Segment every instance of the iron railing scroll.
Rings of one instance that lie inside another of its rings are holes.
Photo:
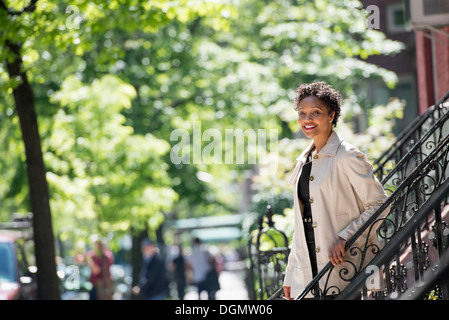
[[[259,224],[257,232],[251,237],[248,246],[250,263],[249,272],[249,285],[250,299],[257,299],[264,300],[271,296],[282,284],[284,278],[287,258],[289,254],[288,239],[285,233],[274,226],[272,206],[267,206],[267,212],[259,218]]]
[[[447,242],[443,240],[448,237],[449,231],[446,223],[443,219],[447,220],[448,208],[449,179],[446,173],[433,188],[432,192],[426,194],[429,198],[413,215],[410,219],[400,225],[396,225],[390,237],[391,239],[372,261],[370,265],[377,270],[382,270],[381,274],[384,281],[384,286],[383,290],[375,292],[371,295],[365,294],[365,299],[436,299],[449,300],[449,291],[447,277],[440,277],[445,274],[442,270],[447,270]],[[361,272],[336,299],[354,299],[369,282],[369,273]],[[434,169],[421,173],[427,177]],[[446,148],[444,157],[448,156],[448,148]],[[448,160],[446,160],[445,167],[446,172]],[[387,223],[393,225],[392,220]]]

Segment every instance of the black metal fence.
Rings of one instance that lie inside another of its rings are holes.
[[[400,160],[411,153],[416,153],[420,154],[425,153],[429,146],[422,142],[434,135],[440,126],[436,123],[449,111],[449,105],[444,104],[449,98],[449,90],[435,105],[430,107],[422,114],[415,119],[406,129],[401,132],[392,144],[373,164],[376,169],[374,173],[381,182],[391,170],[394,168]]]
[[[288,243],[288,239],[284,232],[276,228],[273,221],[273,212],[270,206],[267,206],[267,212],[259,218],[259,225],[257,230],[248,243],[248,250],[250,262],[249,271],[249,298],[263,300],[269,298],[282,284],[284,277],[284,272],[286,265],[289,252]]]

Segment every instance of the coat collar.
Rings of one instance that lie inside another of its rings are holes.
[[[335,156],[339,147],[343,140],[341,139],[335,131],[332,131],[331,135],[329,136],[328,140],[325,145],[320,151],[317,155]],[[311,151],[314,146],[314,142],[312,142],[302,153],[296,160],[303,161],[307,154]]]

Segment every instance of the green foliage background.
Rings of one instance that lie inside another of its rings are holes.
[[[33,87],[51,197],[50,201],[55,230],[63,239],[83,237],[95,232],[120,234],[149,228],[154,230],[165,219],[231,214],[240,211],[241,191],[239,187],[248,171],[258,172],[252,165],[213,164],[207,159],[201,163],[174,165],[170,160],[170,149],[176,142],[169,139],[174,129],[192,130],[192,121],[201,121],[202,131],[212,128],[222,131],[226,129],[277,129],[279,133],[279,167],[275,176],[254,176],[251,211],[258,212],[273,198],[285,206],[288,192],[286,180],[297,156],[309,142],[301,138],[292,104],[297,86],[305,81],[324,80],[340,90],[345,100],[345,119],[339,128],[346,138],[366,151],[372,158],[378,156],[393,138],[391,131],[395,118],[401,117],[402,107],[398,102],[372,109],[364,94],[364,79],[380,78],[391,88],[397,80],[394,73],[366,62],[367,57],[380,54],[395,54],[401,50],[402,44],[386,39],[381,32],[365,28],[366,13],[358,0],[285,1],[244,0],[200,1],[141,1],[137,0],[107,1],[72,0],[66,1],[38,0],[36,11],[18,16],[9,16],[4,8],[0,8],[0,182],[0,220],[8,222],[13,212],[29,212],[28,188],[20,130],[11,90],[21,80],[8,78],[4,62],[12,56],[4,49],[6,40],[22,43],[21,52],[26,70]],[[369,118],[367,131],[355,135],[351,127],[352,116]],[[3,5],[19,12],[29,1],[4,1]],[[199,178],[204,171],[214,178],[208,182]]]

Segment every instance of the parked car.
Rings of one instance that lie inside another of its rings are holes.
[[[6,230],[0,229],[0,300],[13,300],[24,299],[28,300],[37,299],[37,285],[34,274],[37,268],[28,264],[27,253],[27,246],[31,241],[29,240],[26,232],[15,230]]]

